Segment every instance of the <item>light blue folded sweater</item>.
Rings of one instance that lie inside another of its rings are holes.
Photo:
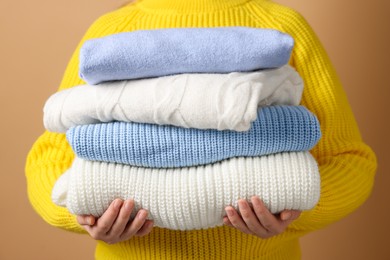
[[[253,122],[251,129],[245,132],[206,130],[149,124],[117,122],[77,126],[67,131],[67,138],[77,156],[88,160],[114,162],[138,166],[160,168],[180,167],[206,164],[237,156],[257,156],[288,151],[304,151],[309,150],[318,142],[321,135],[319,123],[316,117],[303,106],[270,106],[260,109],[257,120]]]
[[[213,28],[179,28],[148,30],[120,33],[86,41],[80,51],[80,77],[90,84],[97,84],[104,81],[121,80],[155,77],[183,73],[222,73],[250,71],[268,68],[277,68],[288,63],[294,42],[291,36],[276,30],[245,27],[217,27]]]

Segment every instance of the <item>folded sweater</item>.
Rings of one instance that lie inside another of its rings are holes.
[[[221,73],[251,71],[260,69],[281,67],[289,61],[294,42],[291,36],[273,29],[264,29],[245,27],[217,27],[213,28],[176,28],[149,30],[141,30],[130,32],[124,32],[86,41],[80,49],[80,77],[90,84],[95,84],[106,81],[155,77],[183,73]]]
[[[320,128],[317,118],[303,106],[269,106],[261,109],[256,120],[249,131],[245,132],[209,130],[205,130],[148,124],[118,122],[77,126],[70,129],[66,133],[68,141],[77,156],[88,160],[114,162],[147,167],[179,167],[206,164],[237,156],[257,156],[287,151],[301,151],[310,150],[318,141],[321,135]]]
[[[309,152],[291,152],[259,157],[238,157],[203,166],[169,169],[153,169],[119,164],[87,161],[76,157],[70,169],[61,176],[54,186],[52,193],[52,199],[57,205],[67,207],[70,212],[78,215],[91,214],[97,217],[101,216],[115,198],[127,199],[131,198],[135,200],[136,206],[132,216],[141,208],[148,210],[149,214],[148,218],[154,220],[154,224],[159,227],[180,230],[204,229],[222,225],[222,220],[225,213],[224,208],[230,204],[237,209],[237,202],[240,198],[249,200],[254,195],[259,196],[272,213],[277,213],[285,209],[308,210],[315,206],[320,197],[320,178],[316,162]]]
[[[80,125],[116,121],[147,123],[166,125],[172,125],[189,128],[247,131],[252,123],[257,117],[258,107],[270,105],[299,105],[303,89],[303,81],[295,70],[289,64],[279,68],[246,73],[235,72],[226,74],[182,74],[149,79],[122,81],[103,83],[97,86],[85,85],[79,86],[58,92],[52,95],[47,101],[44,108],[44,123],[47,130],[54,132],[66,132],[70,127]]]

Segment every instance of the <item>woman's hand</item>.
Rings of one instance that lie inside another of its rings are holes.
[[[282,212],[277,216],[273,215],[265,206],[263,202],[258,197],[254,196],[251,199],[253,210],[246,200],[239,200],[238,204],[241,216],[238,213],[233,207],[229,206],[225,208],[227,215],[223,220],[225,225],[236,228],[244,233],[254,235],[265,239],[282,233],[286,229],[288,225],[299,217],[302,211],[290,210],[286,210]]]
[[[116,199],[111,203],[109,207],[101,217],[97,219],[91,215],[77,216],[78,223],[89,233],[91,237],[97,240],[101,240],[109,244],[112,244],[127,240],[135,236],[143,236],[149,234],[153,227],[153,221],[146,219],[148,214],[146,210],[142,209],[138,211],[135,217],[131,222],[129,221],[131,213],[134,208],[134,200],[129,200],[123,201],[120,199]]]

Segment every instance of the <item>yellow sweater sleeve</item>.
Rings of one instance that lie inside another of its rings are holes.
[[[363,142],[345,93],[333,67],[322,45],[312,29],[304,18],[297,12],[289,8],[272,3],[269,7],[270,16],[280,24],[282,29],[296,39],[291,62],[303,79],[305,85],[302,104],[315,113],[319,120],[322,132],[322,138],[312,152],[319,165],[321,178],[321,194],[319,203],[314,209],[303,213],[299,219],[292,224],[289,228],[304,232],[319,229],[348,215],[362,204],[369,196],[373,186],[375,173],[377,165],[375,155],[371,149]]]
[[[78,224],[74,215],[70,214],[66,208],[60,207],[54,204],[51,199],[51,191],[57,179],[71,166],[74,157],[74,153],[66,140],[65,134],[52,133],[47,131],[38,138],[28,154],[25,169],[27,183],[28,195],[30,202],[37,213],[47,222],[51,225],[64,229],[80,233],[85,233],[84,229]],[[78,77],[79,50],[85,40],[115,33],[124,29],[117,24],[125,26],[132,22],[136,15],[124,17],[118,14],[123,10],[119,9],[111,13],[106,14],[95,21],[87,31],[85,35],[75,50],[67,67],[61,84],[59,90],[65,89],[85,83]],[[121,18],[121,21],[116,21]]]

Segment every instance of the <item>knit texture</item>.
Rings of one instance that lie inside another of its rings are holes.
[[[160,28],[189,27],[245,26],[260,28],[273,28],[291,35],[295,42],[290,62],[304,80],[305,88],[303,93],[302,104],[315,114],[321,124],[322,137],[319,142],[310,152],[318,162],[321,179],[321,195],[318,204],[311,210],[305,211],[281,234],[270,239],[261,239],[224,226],[206,230],[186,231],[175,231],[156,227],[149,235],[132,239],[112,245],[99,241],[94,258],[107,260],[132,259],[224,259],[300,260],[299,237],[309,232],[323,228],[339,220],[354,211],[367,199],[372,189],[377,165],[375,154],[363,141],[344,91],[335,71],[321,43],[305,19],[298,13],[288,8],[267,0],[143,0],[102,16],[90,27],[76,49],[68,65],[59,89],[61,90],[84,84],[78,75],[80,47],[86,40],[106,36],[120,32]],[[76,232],[86,232],[77,222],[75,216],[65,208],[57,206],[51,201],[51,192],[56,181],[71,165],[75,156],[64,135],[46,132],[35,143],[27,157],[26,172],[28,194],[31,204],[40,216],[52,226]]]
[[[171,126],[164,126],[152,124],[148,124],[117,122],[101,124],[83,125],[71,128],[67,133],[67,138],[77,156],[88,160],[114,162],[146,167],[178,167],[200,165],[214,162],[237,156],[257,156],[287,151],[301,151],[310,150],[318,141],[321,135],[319,123],[315,116],[302,106],[269,106],[260,110],[257,120],[253,122],[251,129],[245,132],[191,129]]]
[[[80,77],[90,84],[95,84],[106,81],[155,77],[183,73],[223,73],[248,71],[280,67],[288,63],[294,43],[292,38],[288,35],[275,30],[244,27],[219,27],[217,28],[176,28],[149,30],[139,30],[132,32],[119,33],[85,42],[80,51]]]
[[[54,187],[52,195],[53,201],[58,205],[67,207],[70,212],[79,215],[93,215],[99,217],[104,213],[112,201],[117,198],[126,199],[133,198],[136,203],[132,218],[141,207],[149,211],[148,218],[154,220],[155,226],[177,230],[204,229],[222,225],[225,214],[224,208],[230,204],[237,209],[237,200],[242,199],[250,200],[251,196],[258,195],[272,213],[277,213],[285,209],[309,210],[318,202],[320,191],[320,181],[317,164],[308,151],[298,153],[282,153],[259,157],[239,157],[204,166],[169,169],[156,169],[128,166],[121,164],[94,162],[76,158],[71,168],[61,176]]]
[[[97,86],[89,85],[84,85],[54,93],[47,101],[44,108],[44,123],[47,130],[54,132],[66,132],[70,127],[87,124],[116,121],[172,125],[189,128],[247,131],[252,123],[257,117],[258,108],[269,105],[299,105],[302,96],[303,86],[303,81],[296,71],[289,64],[279,68],[246,73],[235,72],[226,74],[183,74],[140,80],[118,81],[107,83],[102,83]]]

